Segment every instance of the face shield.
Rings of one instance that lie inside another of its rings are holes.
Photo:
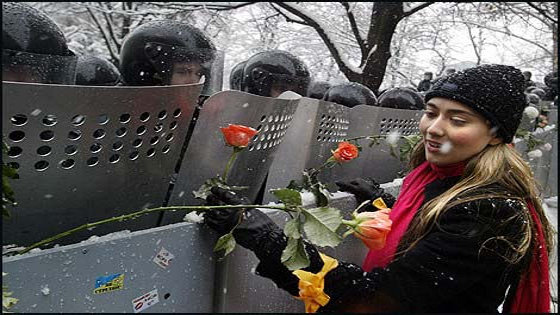
[[[11,50],[7,49],[3,49],[2,62],[2,81],[8,81],[25,82],[51,84],[58,84],[73,85],[75,82],[77,56],[73,55],[67,56],[36,54]]]
[[[286,91],[292,91],[301,95],[306,95],[307,90],[310,80],[309,78],[298,77],[292,75],[272,73],[261,68],[256,68],[251,71],[251,76],[256,86],[258,86],[260,91],[265,93],[260,95],[274,97]],[[268,92],[264,91],[267,86],[269,87]]]
[[[211,86],[217,82],[211,78],[217,74],[213,66],[216,58],[219,53],[211,49],[192,49],[179,46],[175,46],[154,42],[147,42],[144,48],[144,53],[157,72],[154,76],[158,76],[163,85],[170,85],[193,84],[198,83],[203,75],[204,76],[204,84],[203,93],[217,89]],[[221,71],[219,72],[220,85],[217,90],[221,90]]]

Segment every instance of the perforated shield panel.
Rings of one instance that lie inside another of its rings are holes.
[[[270,189],[286,187],[292,179],[300,180],[303,169],[314,167],[318,167],[329,158],[337,147],[339,142],[361,136],[378,135],[386,135],[392,132],[397,132],[401,135],[419,134],[418,124],[422,111],[385,108],[364,105],[360,105],[350,108],[340,105],[308,98],[301,98],[294,120],[287,132],[285,140],[280,147],[270,170],[266,185],[265,201],[273,201],[277,200],[269,193]],[[319,179],[328,185],[329,189],[336,191],[335,181],[369,176],[374,178],[378,183],[388,182],[398,177],[398,172],[404,170],[404,164],[390,154],[390,149],[385,140],[380,141],[381,144],[369,147],[370,140],[359,140],[363,150],[359,154],[358,158],[342,165],[321,171]]]
[[[238,124],[248,126],[256,129],[260,132],[253,138],[249,146],[239,154],[231,169],[228,179],[230,185],[245,186],[249,189],[240,192],[251,200],[255,199],[265,179],[274,154],[281,142],[294,116],[298,101],[263,97],[237,91],[224,91],[213,95],[206,101],[200,113],[199,118],[183,160],[169,203],[171,205],[200,204],[204,201],[195,198],[192,192],[196,190],[208,179],[222,174],[233,149],[226,146],[220,127],[226,127],[230,124]],[[180,221],[183,216],[179,213],[164,213],[162,224]]]
[[[155,87],[91,87],[2,82],[2,111],[3,132],[10,148],[7,162],[18,169],[19,179],[11,181],[18,207],[12,211],[13,217],[3,221],[3,243],[27,245],[85,223],[128,213],[148,207],[160,206],[164,200],[200,90],[202,85]],[[126,229],[136,230],[156,226],[157,217],[154,213],[131,221],[107,224],[90,231],[85,230],[60,240],[59,244],[70,244],[94,234],[105,234],[112,231]]]
[[[349,139],[362,136],[382,135],[386,136],[392,133],[405,136],[419,133],[418,126],[422,111],[408,110],[378,107],[363,105],[359,105],[351,109],[350,114],[350,128],[348,134]],[[379,183],[389,182],[398,177],[398,173],[405,169],[406,165],[397,158],[391,155],[390,151],[390,147],[385,139],[381,139],[377,145],[369,146],[371,140],[358,140],[362,147],[359,157],[340,168],[338,166],[334,169],[336,179],[343,180],[347,180],[359,177],[371,177]],[[398,145],[402,144],[403,140],[399,140]],[[398,150],[396,152],[398,156]]]

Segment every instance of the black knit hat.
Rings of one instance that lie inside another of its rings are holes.
[[[454,100],[470,107],[490,121],[493,127],[498,127],[498,135],[507,143],[511,142],[520,123],[524,108],[528,105],[524,91],[524,78],[520,70],[511,66],[491,64],[467,69],[438,79],[425,96],[425,102],[434,97],[442,97]]]

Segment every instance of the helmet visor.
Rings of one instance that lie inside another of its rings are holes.
[[[144,52],[150,62],[158,73],[158,75],[163,81],[165,85],[191,84],[198,83],[201,77],[205,77],[205,91],[211,81],[213,65],[216,57],[216,51],[212,49],[192,49],[179,46],[174,46],[156,42],[148,42],[144,47]]]
[[[75,82],[75,74],[77,59],[76,55],[67,56],[36,54],[11,50],[7,49],[3,49],[2,62],[2,81],[28,82],[50,84],[60,84],[73,85]]]

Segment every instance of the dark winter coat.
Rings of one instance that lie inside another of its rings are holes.
[[[325,293],[330,296],[330,303],[318,310],[325,312],[353,311],[464,312],[497,312],[509,287],[509,294],[514,293],[521,272],[528,264],[531,251],[517,264],[509,263],[504,257],[508,248],[506,240],[516,245],[521,241],[524,222],[521,203],[512,199],[487,199],[463,203],[447,210],[427,235],[410,251],[399,255],[385,268],[376,268],[368,273],[357,265],[339,261],[339,266],[328,273],[325,279]],[[299,295],[298,278],[282,265],[276,254],[263,259],[257,268],[257,274],[271,279],[280,287],[295,296]],[[426,186],[424,203],[443,193],[459,180],[458,176],[435,180]],[[308,271],[317,273],[323,265],[314,246],[305,246],[312,261]],[[409,247],[402,240],[397,251]],[[498,185],[486,189],[503,190]],[[274,238],[279,236],[269,235],[264,237]]]
[[[425,80],[420,81],[417,88],[419,92],[426,91],[427,91],[431,88],[432,84],[432,81],[424,79]]]

